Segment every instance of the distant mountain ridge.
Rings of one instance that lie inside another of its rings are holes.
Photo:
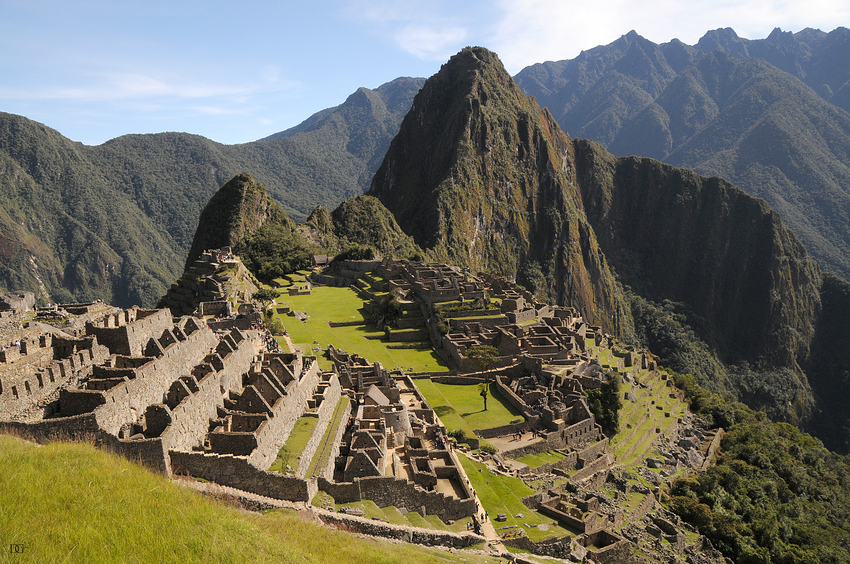
[[[94,147],[72,142],[56,131],[18,115],[0,113],[0,289],[30,289],[49,301],[73,301],[100,298],[115,304],[153,306],[180,272],[194,235],[203,206],[220,187],[241,172],[250,171],[291,216],[303,221],[317,205],[332,206],[364,192],[423,79],[399,78],[374,90],[361,88],[339,106],[323,110],[295,128],[263,140],[241,145],[223,145],[199,136],[182,133],[123,136]]]
[[[829,33],[808,29],[794,34],[776,30],[765,40],[740,39],[731,29],[711,30],[693,48],[677,40],[657,45],[632,31],[611,44],[585,51],[573,60],[536,64],[522,70],[515,78],[521,88],[551,110],[563,129],[576,136],[594,139],[616,154],[648,156],[710,176],[720,175],[753,195],[764,198],[792,228],[820,264],[846,278],[850,277],[850,151],[850,29],[838,28]]]

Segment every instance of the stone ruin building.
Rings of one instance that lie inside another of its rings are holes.
[[[357,355],[350,355],[330,347],[330,353],[343,384],[354,396],[357,404],[347,423],[336,460],[332,479],[320,479],[319,488],[332,495],[337,502],[371,499],[381,506],[393,505],[401,509],[437,515],[445,522],[475,514],[475,502],[456,456],[446,438],[446,430],[439,422],[434,412],[409,377],[399,372],[391,374],[379,363],[370,364]]]
[[[37,439],[84,437],[169,475],[188,475],[275,499],[311,502],[321,490],[340,504],[365,500],[450,521],[476,514],[476,500],[444,427],[410,376],[328,346],[335,371],[321,371],[315,357],[271,350],[260,314],[244,303],[236,312],[228,295],[202,290],[214,281],[223,292],[223,281],[208,273],[199,276],[200,291],[189,300],[179,282],[172,290],[173,309],[115,309],[98,303],[43,307],[45,316],[80,315],[84,321],[62,329],[36,322],[15,332],[15,346],[0,349],[0,427]],[[490,382],[522,418],[496,429],[477,429],[469,444],[527,430],[536,440],[494,456],[497,468],[507,474],[522,475],[508,460],[555,449],[565,456],[552,472],[572,471],[567,487],[547,490],[523,502],[577,533],[542,546],[522,537],[510,540],[510,545],[558,556],[582,557],[589,551],[600,561],[613,560],[630,540],[612,531],[622,527],[623,514],[603,496],[592,494],[594,487],[613,480],[620,487],[607,442],[582,392],[601,385],[614,376],[594,358],[593,348],[606,343],[598,327],[590,327],[576,309],[536,303],[528,292],[510,282],[441,265],[388,260],[349,261],[337,268],[337,278],[315,271],[312,283],[347,284],[371,271],[378,272],[407,309],[422,311],[423,333],[458,371],[434,377],[436,381]],[[316,418],[316,426],[300,458],[318,462],[283,471],[269,471],[301,417]],[[482,371],[467,355],[471,346],[491,345],[498,353],[497,366]],[[647,368],[651,362],[644,354],[618,352],[617,369]],[[678,528],[657,526],[646,530],[680,546],[683,542]],[[218,250],[201,258],[212,266],[236,259]],[[646,513],[658,508],[648,489],[638,511]],[[435,331],[437,317],[448,320],[449,332],[443,335]],[[449,541],[459,547],[482,539],[473,535]],[[354,288],[368,300],[363,285]],[[191,304],[193,315],[181,315]]]

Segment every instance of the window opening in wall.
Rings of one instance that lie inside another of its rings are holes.
[[[25,388],[28,394],[31,394],[31,391],[30,386],[28,381],[26,381],[24,382]]]
[[[44,387],[43,386],[43,382],[41,374],[36,374],[36,377],[40,388]]]
[[[18,394],[16,386],[13,386],[12,388],[12,392],[14,396],[17,400],[18,397]]]

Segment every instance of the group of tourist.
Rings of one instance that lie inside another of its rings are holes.
[[[520,432],[514,433],[512,435],[512,440],[516,440],[517,441],[521,440],[524,435],[525,435],[527,431],[524,427]]]
[[[455,449],[455,443],[448,437],[438,433],[435,439],[435,444],[436,448],[441,449]]]
[[[17,341],[11,342],[7,345],[3,344],[2,349],[5,350],[14,347],[21,347],[20,340],[15,340]]]

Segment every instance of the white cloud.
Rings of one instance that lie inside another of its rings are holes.
[[[80,85],[50,85],[39,87],[32,87],[26,90],[0,87],[0,99],[25,99],[58,100],[74,102],[110,102],[169,98],[191,100],[218,98],[230,98],[235,103],[240,104],[247,101],[256,94],[288,90],[297,87],[298,83],[279,79],[279,74],[266,69],[260,72],[259,80],[252,83],[246,83],[239,79],[234,79],[232,84],[216,84],[199,81],[158,78],[150,75],[130,72],[104,73],[93,73],[81,79],[75,79]]]
[[[455,3],[437,0],[426,1],[420,0],[384,1],[378,0],[369,2],[353,2],[344,11],[346,17],[364,26],[372,33],[381,36],[395,44],[404,51],[422,60],[433,61],[443,61],[463,47],[471,36],[471,28],[477,23],[469,18],[468,13]]]
[[[731,27],[742,37],[753,39],[765,38],[775,26],[791,32],[810,26],[829,32],[836,27],[850,24],[850,4],[844,0],[809,0],[805,2],[777,0],[651,0],[645,3],[630,0],[500,0],[501,18],[491,38],[491,46],[501,57],[509,71],[513,73],[532,63],[573,58],[581,51],[609,43],[632,29],[657,44],[676,38],[693,45],[707,31],[721,27]]]
[[[468,30],[463,27],[445,27],[433,25],[425,25],[412,23],[406,25],[396,33],[395,40],[403,50],[423,60],[445,60],[457,51],[458,49],[469,36]]]

